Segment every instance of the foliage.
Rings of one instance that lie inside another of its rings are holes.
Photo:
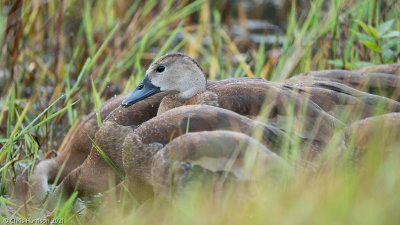
[[[199,61],[210,79],[222,79],[240,76],[259,76],[270,80],[281,81],[296,74],[313,70],[330,69],[355,69],[365,65],[385,63],[398,63],[400,52],[400,7],[397,0],[341,0],[285,1],[291,8],[280,12],[287,12],[287,22],[282,25],[279,32],[265,31],[264,35],[272,34],[277,37],[273,44],[265,42],[241,41],[241,36],[234,33],[235,27],[240,26],[245,37],[250,35],[246,31],[247,16],[240,13],[247,5],[233,1],[189,1],[155,0],[145,1],[91,0],[85,1],[69,0],[53,1],[7,0],[1,2],[0,33],[0,166],[1,179],[0,194],[5,197],[12,189],[12,182],[23,167],[30,167],[54,149],[61,151],[82,117],[93,111],[99,112],[100,104],[115,94],[129,91],[142,80],[146,69],[153,59],[167,52],[183,51]],[[168,207],[157,207],[152,211],[139,210],[134,207],[127,210],[112,201],[94,211],[87,207],[80,211],[73,204],[76,194],[52,215],[56,218],[66,218],[67,223],[102,224],[134,222],[140,224],[148,224],[162,221],[166,224],[213,224],[217,223],[238,224],[300,224],[393,224],[398,223],[400,202],[396,197],[400,186],[400,169],[396,160],[399,156],[395,150],[386,155],[378,152],[380,142],[372,142],[366,158],[357,164],[347,161],[337,162],[327,157],[313,165],[315,169],[312,173],[300,173],[290,179],[255,182],[246,187],[234,187],[222,194],[195,184],[182,196],[169,203]],[[49,214],[43,209],[30,209],[27,214],[25,207],[17,208],[13,213],[5,209],[13,204],[8,198],[0,197],[1,213],[9,217],[14,214],[24,218],[30,216],[42,218]],[[251,194],[245,196],[239,195],[240,191]],[[103,122],[98,114],[98,125]],[[256,1],[246,1],[251,5]]]

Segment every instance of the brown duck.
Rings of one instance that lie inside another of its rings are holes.
[[[118,145],[112,145],[116,140],[121,137],[123,128],[110,129],[109,127],[103,126],[98,130],[96,117],[93,112],[80,124],[65,148],[60,155],[55,158],[42,161],[35,166],[31,176],[28,182],[28,170],[19,176],[15,185],[15,195],[20,199],[26,199],[31,196],[30,192],[35,193],[39,199],[43,199],[46,195],[49,181],[52,184],[62,165],[65,164],[60,177],[59,182],[69,175],[67,183],[75,184],[78,177],[86,177],[80,182],[96,183],[97,177],[91,177],[84,174],[95,174],[95,172],[100,172],[100,174],[114,174],[96,150],[87,136],[92,137],[104,152],[109,155],[119,154],[121,150]],[[161,100],[167,93],[163,92],[147,98],[146,101],[140,101],[128,107],[124,107],[118,106],[126,95],[120,95],[107,101],[101,108],[101,114],[103,121],[112,121],[119,125],[135,127],[156,115]],[[238,97],[233,96],[229,101],[225,101],[225,105],[231,104],[231,108],[236,107],[236,111],[251,115],[257,115],[261,105],[261,99],[245,97],[238,95]],[[221,81],[208,82],[208,89],[216,91],[221,91],[223,86],[232,84],[238,87],[245,81],[253,83],[262,82],[264,79],[254,78],[240,78]],[[94,187],[92,192],[104,191],[107,187],[100,185],[88,185],[88,190]],[[209,103],[211,102],[207,97],[195,101],[203,101]],[[90,157],[83,163],[89,154],[90,151]],[[103,176],[104,180],[108,180],[107,176]],[[80,186],[84,187],[85,183]],[[74,173],[70,173],[75,169]]]
[[[302,95],[280,84],[266,81],[263,79],[238,78],[233,81],[231,79],[220,81],[215,87],[213,82],[206,88],[207,82],[206,78],[201,68],[195,60],[184,54],[180,53],[171,53],[161,57],[149,66],[144,79],[136,88],[122,103],[123,106],[127,106],[143,100],[156,93],[163,92],[168,93],[162,100],[157,114],[159,115],[169,110],[182,105],[201,104],[211,105],[230,110],[249,117],[254,118],[258,117],[262,122],[266,120],[283,130],[290,130],[295,129],[294,133],[304,138],[312,139],[326,143],[330,138],[334,129],[341,125],[341,122],[325,112],[317,105]],[[285,121],[290,118],[294,124],[291,128]],[[260,114],[262,108],[266,110]],[[311,121],[305,124],[304,121]]]

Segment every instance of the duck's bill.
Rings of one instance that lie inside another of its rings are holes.
[[[153,85],[150,81],[147,75],[146,75],[142,82],[137,86],[135,90],[130,93],[128,97],[124,100],[123,99],[122,106],[126,107],[136,103],[149,97],[155,94],[160,92],[160,88]]]

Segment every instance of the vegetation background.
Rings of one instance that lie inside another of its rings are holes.
[[[245,76],[259,76],[276,82],[306,71],[328,69],[355,69],[366,65],[399,62],[400,48],[400,3],[396,0],[281,0],[215,1],[205,0],[157,1],[121,0],[87,1],[71,0],[48,1],[42,0],[1,0],[0,8],[0,135],[1,213],[3,217],[44,218],[50,213],[39,207],[35,209],[16,206],[10,196],[16,174],[39,159],[52,156],[57,149],[62,149],[74,129],[82,118],[111,96],[131,90],[142,80],[145,70],[152,60],[168,52],[182,51],[199,61],[211,80]],[[64,218],[66,223],[89,224],[124,224],[128,222],[140,224],[160,223],[169,224],[399,224],[400,199],[398,193],[400,186],[398,155],[383,156],[376,145],[371,144],[370,155],[356,165],[335,166],[337,162],[316,165],[312,173],[300,173],[291,179],[275,183],[263,182],[246,191],[250,195],[243,196],[235,190],[220,194],[203,190],[200,186],[164,207],[160,206],[150,210],[134,207],[128,210],[111,203],[104,207],[78,206],[69,202],[52,213],[51,218]]]

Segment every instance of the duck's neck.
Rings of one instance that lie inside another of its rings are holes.
[[[183,105],[190,99],[188,99],[181,97],[177,94],[169,94],[163,98],[158,109],[157,115],[159,115],[173,108],[175,108]]]

